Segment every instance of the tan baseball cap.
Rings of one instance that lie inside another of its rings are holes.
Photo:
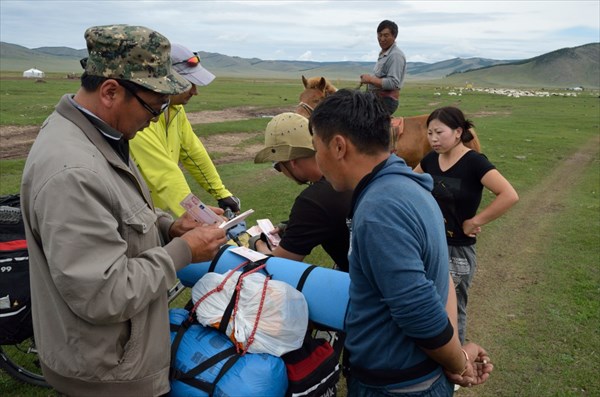
[[[169,40],[158,32],[142,26],[120,25],[107,25],[88,28],[84,34],[88,51],[88,57],[83,64],[86,72],[90,75],[130,81],[157,93],[164,94],[177,94],[185,91],[192,86],[189,82],[172,69],[170,54],[171,46]]]
[[[268,124],[265,131],[265,147],[255,156],[254,163],[275,162],[280,162],[314,156],[315,152],[312,142],[312,138],[308,129],[308,119],[296,113],[286,112],[275,116]]]

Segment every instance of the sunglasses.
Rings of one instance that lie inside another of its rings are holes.
[[[170,104],[170,100],[168,100],[164,103],[163,103],[158,111],[154,109],[135,93],[133,89],[125,84],[120,84],[121,86],[137,99],[140,104],[150,113],[151,113],[153,117],[157,117],[164,112],[169,105]]]
[[[179,62],[173,63],[173,66],[181,64],[187,64],[187,66],[194,67],[200,64],[200,58],[197,52],[193,52],[194,56],[191,57],[186,60],[181,61]]]

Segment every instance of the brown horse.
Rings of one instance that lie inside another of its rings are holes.
[[[432,150],[427,139],[427,127],[426,123],[428,114],[408,117],[392,117],[391,128],[391,151],[396,153],[400,157],[404,159],[409,166],[413,168],[417,166],[421,160],[428,152]],[[295,112],[308,118],[316,106],[327,96],[337,91],[337,88],[329,82],[323,77],[314,77],[307,79],[302,75],[302,81],[305,88],[300,95],[300,101]],[[474,139],[464,144],[473,150],[480,151],[480,145],[479,140],[474,130],[471,130]]]
[[[329,82],[323,77],[314,77],[307,79],[302,75],[302,81],[305,88],[303,92],[300,95],[299,99],[300,101],[296,110],[297,113],[307,118],[309,118],[316,106],[327,96],[337,91],[337,88]]]

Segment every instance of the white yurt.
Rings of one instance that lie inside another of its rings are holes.
[[[45,77],[45,73],[42,71],[35,68],[32,68],[23,72],[23,77],[30,78],[43,78]]]

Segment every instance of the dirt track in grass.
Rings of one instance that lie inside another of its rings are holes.
[[[218,153],[214,161],[217,164],[250,160],[261,148],[261,144],[247,145],[241,145],[246,140],[262,134],[263,133],[232,133],[202,137],[202,141],[209,153]],[[0,159],[14,159],[25,158],[39,131],[39,126],[0,126]],[[215,111],[206,111],[187,113],[188,118],[193,125],[219,122],[243,120],[260,117],[270,117],[283,112],[294,110],[290,108],[274,108],[262,109],[248,106]]]
[[[504,335],[514,332],[515,324],[522,324],[527,322],[526,314],[529,309],[521,305],[528,293],[529,288],[533,288],[545,276],[539,273],[543,267],[533,263],[534,258],[559,234],[553,228],[553,220],[567,206],[570,191],[581,182],[584,172],[598,160],[600,145],[600,135],[590,140],[577,151],[557,164],[533,189],[520,197],[520,201],[503,216],[502,224],[494,230],[494,236],[485,236],[485,226],[477,244],[478,267],[470,294],[468,315],[467,338],[484,346],[491,353],[490,357],[494,360],[493,353],[507,348],[496,342],[494,335]],[[502,389],[502,385],[492,383],[471,389],[461,389],[456,395],[463,397],[495,395],[503,395],[497,388]],[[511,363],[496,363],[496,370],[500,370]],[[514,352],[514,357],[518,356],[520,352]]]

